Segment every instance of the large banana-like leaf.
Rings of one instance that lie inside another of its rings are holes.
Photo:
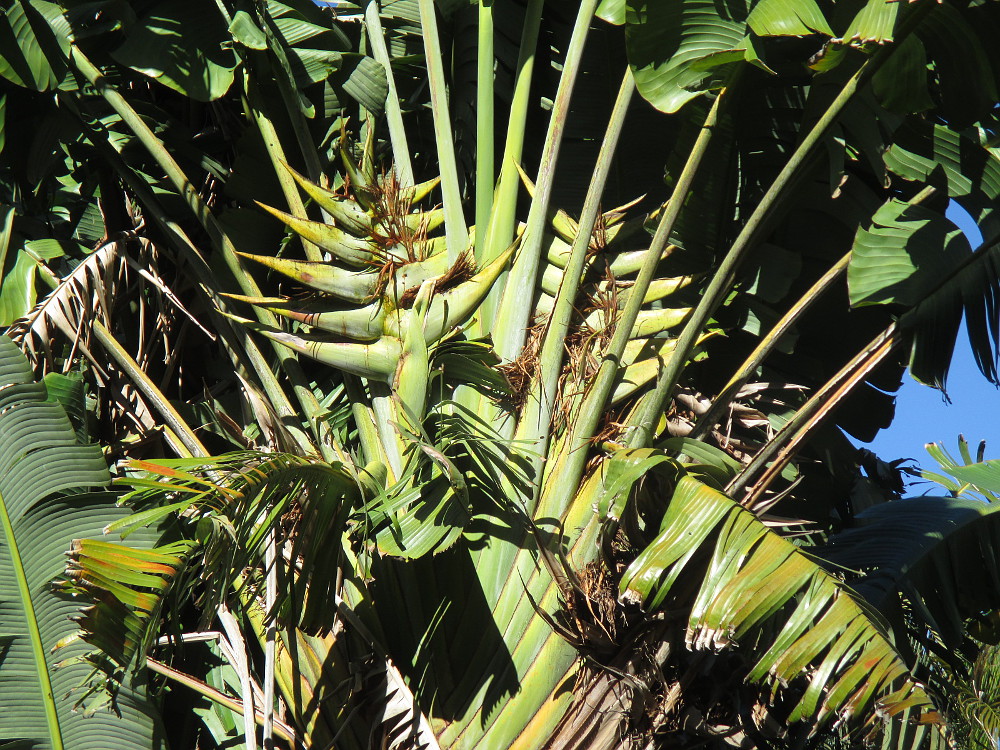
[[[720,492],[689,477],[681,477],[656,537],[626,570],[620,585],[621,598],[651,609],[661,607],[684,574],[695,576],[698,590],[691,610],[686,639],[689,648],[719,650],[738,643],[758,659],[749,676],[757,680],[769,675],[778,683],[791,686],[789,721],[823,722],[837,715],[845,719],[865,713],[875,699],[890,716],[908,708],[933,705],[922,687],[911,678],[906,664],[894,648],[884,624],[851,591],[799,547],[768,529],[757,517]],[[705,556],[710,557],[706,574],[694,573]]]
[[[102,707],[91,717],[73,707],[86,694],[82,687],[92,668],[82,660],[87,648],[81,642],[53,651],[59,643],[73,637],[77,628],[71,619],[79,614],[79,603],[53,586],[63,576],[64,555],[75,539],[96,540],[103,536],[104,528],[124,515],[115,505],[116,496],[105,490],[111,479],[99,446],[77,444],[74,430],[60,404],[47,399],[44,386],[35,382],[25,357],[9,339],[0,336],[0,524],[3,532],[0,542],[0,678],[0,743],[56,750],[64,748],[127,749],[161,745],[157,716],[141,685],[123,686],[117,697],[118,715]]]
[[[685,103],[705,91],[720,86],[719,63],[743,60],[747,51],[741,48],[747,35],[748,3],[738,0],[720,5],[706,1],[696,2],[631,0],[626,3],[625,15],[630,61],[639,91],[658,108],[667,112],[675,112]]]
[[[963,438],[958,444],[963,461],[958,461],[936,444],[927,448],[949,477],[926,471],[924,477],[942,485],[954,495],[949,497],[918,497],[874,506],[856,515],[856,526],[831,537],[827,546],[818,551],[824,559],[861,574],[852,587],[880,611],[896,616],[901,603],[916,621],[915,636],[919,639],[926,630],[948,643],[960,643],[971,632],[978,638],[988,637],[991,619],[983,616],[1000,608],[1000,566],[994,553],[1000,541],[1000,503],[995,502],[1000,488],[1000,460],[973,460]]]
[[[154,7],[139,20],[124,44],[120,45],[113,53],[117,61],[155,79],[164,85],[201,101],[212,101],[224,95],[233,83],[238,57],[230,47],[222,44],[228,40],[229,34],[221,15],[200,3],[187,1]]]
[[[859,526],[834,536],[821,554],[825,559],[852,570],[871,571],[852,584],[855,590],[884,613],[899,605],[899,592],[918,621],[935,632],[947,643],[961,643],[969,619],[1000,607],[1000,570],[995,555],[1000,539],[1000,507],[971,499],[939,497],[919,497],[873,506],[857,516]]]
[[[5,39],[0,56],[0,76],[18,85],[40,91],[56,89],[65,75],[67,69],[70,29],[59,4],[42,0],[18,0],[4,5],[3,17],[0,21]]]

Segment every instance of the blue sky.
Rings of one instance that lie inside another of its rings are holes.
[[[945,402],[940,392],[916,382],[905,374],[903,385],[897,396],[896,418],[890,428],[882,431],[868,447],[885,460],[900,458],[914,458],[926,468],[933,469],[936,465],[923,448],[927,442],[940,442],[953,454],[957,454],[957,439],[961,432],[974,448],[983,439],[987,440],[986,458],[1000,458],[1000,425],[997,408],[1000,403],[1000,392],[982,376],[975,364],[963,325],[957,343],[948,382],[948,393],[952,403]],[[983,240],[979,230],[964,211],[953,204],[948,215],[965,233],[974,249]]]

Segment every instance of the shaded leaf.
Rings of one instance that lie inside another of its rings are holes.
[[[50,90],[59,86],[68,68],[68,56],[72,32],[60,5],[42,0],[16,0],[6,4],[6,9],[0,23],[0,76],[20,86],[40,91]]]
[[[355,99],[367,110],[378,116],[383,111],[388,93],[388,83],[384,66],[371,57],[364,56],[357,60],[357,64],[352,69],[348,68],[346,79],[342,83],[343,90]]]
[[[902,114],[920,113],[933,108],[934,104],[928,89],[927,55],[924,45],[918,37],[912,35],[905,38],[895,51],[879,69],[872,78],[872,88],[879,102],[890,111]]]
[[[922,620],[948,643],[961,643],[967,619],[1000,607],[1000,572],[994,552],[1000,538],[1000,519],[995,517],[999,507],[971,499],[938,497],[916,497],[874,506],[857,515],[858,527],[833,536],[821,553],[824,558],[852,570],[872,571],[851,585],[880,611],[888,611],[899,590]]]
[[[216,5],[195,0],[177,0],[166,5],[156,4],[130,31],[125,40],[111,55],[117,62],[150,77],[175,90],[200,101],[212,101],[224,95],[233,83],[238,59],[233,50],[224,46],[231,38]]]

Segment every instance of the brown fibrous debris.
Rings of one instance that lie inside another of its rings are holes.
[[[472,278],[477,270],[472,253],[467,250],[460,254],[451,267],[443,274],[435,280],[434,288],[435,294],[455,287]],[[408,289],[399,297],[398,305],[401,309],[411,307],[419,290],[419,286]]]
[[[548,322],[547,318],[543,320],[537,320],[527,331],[526,342],[517,358],[509,363],[502,364],[497,368],[506,379],[510,388],[511,399],[515,408],[520,409],[526,402],[539,365],[539,353],[544,335]]]
[[[563,590],[564,612],[569,624],[578,631],[581,643],[601,647],[610,647],[615,644],[619,630],[625,625],[623,613],[617,602],[616,587],[611,575],[603,563],[597,561],[586,564],[578,575],[578,588]]]

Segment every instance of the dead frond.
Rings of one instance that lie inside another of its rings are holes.
[[[8,331],[8,336],[18,344],[35,366],[51,371],[57,368],[51,345],[55,337],[59,333],[71,342],[71,356],[64,361],[71,361],[76,351],[87,358],[100,372],[104,372],[98,360],[90,353],[88,337],[89,329],[88,323],[95,318],[107,323],[109,315],[109,300],[114,298],[114,280],[124,264],[119,242],[109,241],[93,252],[68,275],[24,318],[15,322]],[[51,274],[46,267],[40,271]]]

